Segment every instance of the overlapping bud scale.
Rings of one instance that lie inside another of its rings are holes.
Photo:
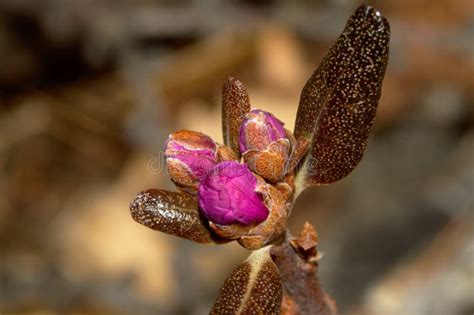
[[[239,145],[244,160],[252,171],[261,176],[271,183],[275,183],[282,179],[285,174],[287,161],[290,155],[291,144],[282,123],[273,114],[260,110],[252,110],[247,116],[241,126],[239,134]]]

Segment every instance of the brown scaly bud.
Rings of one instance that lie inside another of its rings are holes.
[[[290,240],[290,243],[302,258],[309,262],[316,262],[322,258],[322,254],[317,251],[318,240],[318,236],[316,231],[314,227],[306,221],[300,232],[298,238]]]

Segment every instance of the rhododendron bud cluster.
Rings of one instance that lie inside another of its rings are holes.
[[[283,123],[270,113],[256,109],[247,113],[241,124],[239,132],[239,142],[240,154],[236,154],[229,147],[217,143],[210,137],[200,132],[181,130],[170,135],[165,145],[165,156],[168,173],[178,189],[192,195],[196,195],[201,213],[209,222],[210,227],[221,237],[242,241],[244,246],[250,248],[258,248],[271,241],[273,237],[281,233],[278,229],[286,221],[287,213],[286,205],[291,194],[291,177],[286,176],[286,166],[292,150],[292,134],[284,128]],[[241,154],[241,159],[236,157]]]
[[[134,220],[152,229],[202,244],[223,244],[234,240],[247,249],[254,251],[225,281],[210,314],[337,314],[337,309],[333,301],[320,287],[316,274],[321,256],[318,250],[318,237],[315,229],[307,221],[297,239],[288,231],[287,220],[298,195],[307,188],[335,182],[347,176],[359,163],[367,146],[369,134],[374,121],[389,53],[390,26],[380,12],[364,4],[358,8],[348,21],[346,28],[302,89],[295,122],[294,134],[284,128],[284,124],[272,114],[258,109],[251,110],[250,98],[243,83],[232,77],[226,77],[222,90],[222,131],[224,145],[199,132],[182,130],[171,134],[166,142],[165,153],[167,169],[178,190],[150,189],[140,192],[129,206]]]

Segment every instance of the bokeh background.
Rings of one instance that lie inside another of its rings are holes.
[[[363,2],[347,0],[301,1],[250,1],[52,0],[0,0],[0,314],[206,314],[227,274],[249,254],[235,243],[218,247],[196,245],[148,229],[132,221],[127,207],[136,192],[151,187],[173,188],[160,165],[160,151],[168,133],[178,129],[200,130],[221,141],[220,94],[224,77],[232,74],[247,85],[253,106],[272,111],[292,130],[301,88],[344,26],[349,15]],[[374,130],[364,159],[352,174],[336,184],[309,189],[299,197],[289,224],[295,234],[307,219],[317,228],[324,257],[320,265],[320,278],[325,289],[336,299],[342,314],[431,314],[435,315],[474,314],[474,4],[471,0],[407,1],[368,1],[383,12],[392,25],[391,53]]]

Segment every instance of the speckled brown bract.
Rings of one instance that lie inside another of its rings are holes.
[[[226,314],[236,314],[239,309],[247,289],[247,285],[249,281],[250,271],[251,268],[249,262],[244,262],[231,272],[231,273],[225,281],[221,289],[213,307],[210,313],[211,315]]]
[[[224,139],[224,143],[232,148],[236,154],[240,157],[239,142],[239,132],[240,126],[243,121],[245,116],[250,110],[250,100],[245,86],[238,80],[231,77],[227,77],[224,83],[222,94],[222,124]]]
[[[196,199],[188,194],[157,189],[151,189],[142,192],[137,195],[130,205],[131,214],[134,220],[152,229],[200,243],[221,243],[226,242],[215,235],[208,229],[198,210]]]
[[[306,221],[297,239],[289,241],[293,247],[304,259],[309,260],[313,257],[317,257],[317,253],[318,237],[317,233],[313,226]]]
[[[256,277],[255,284],[251,290],[248,301],[242,310],[242,314],[279,314],[282,300],[282,288],[281,281],[277,267],[271,260],[269,260],[263,264],[261,270]]]
[[[269,252],[269,247],[253,252],[246,261],[233,270],[229,277],[225,281],[222,287],[210,314],[214,315],[231,314],[279,314],[282,301],[282,285],[278,270],[276,266],[270,257]]]
[[[361,159],[367,144],[368,136],[374,120],[376,109],[381,93],[382,82],[388,60],[388,51],[390,31],[388,22],[374,9],[367,6],[360,6],[348,22],[342,34],[304,87],[301,96],[295,127],[295,137],[306,137],[312,139],[312,143],[305,167],[307,185],[327,184],[339,180],[351,172]]]

